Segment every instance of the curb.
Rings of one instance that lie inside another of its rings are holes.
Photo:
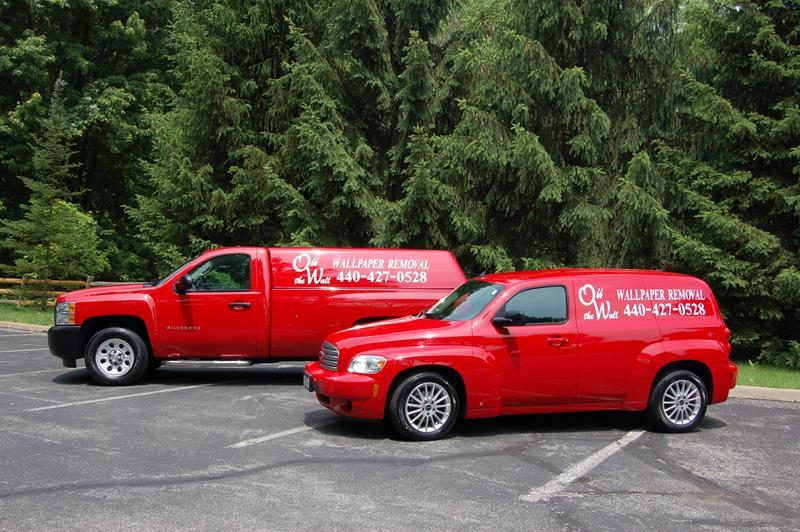
[[[38,325],[22,323],[4,321],[0,321],[0,327],[3,327],[32,332],[47,332],[49,326]]]
[[[737,385],[734,389],[730,390],[729,397],[734,398],[755,399],[779,401],[794,402],[800,402],[800,390],[777,388],[757,387],[753,386]]]

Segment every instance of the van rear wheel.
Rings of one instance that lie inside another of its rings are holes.
[[[444,437],[453,427],[457,420],[460,407],[458,394],[452,384],[444,376],[434,372],[424,372],[409,376],[399,384],[392,395],[389,405],[389,419],[393,427],[404,437],[415,440],[434,440]]]
[[[130,385],[138,381],[147,371],[149,363],[149,351],[147,345],[139,335],[127,329],[119,327],[112,327],[101,330],[92,336],[87,345],[84,355],[86,368],[92,380],[101,385]]]
[[[708,395],[706,387],[702,380],[693,372],[686,370],[676,370],[667,373],[657,381],[651,394],[648,407],[648,416],[656,429],[665,432],[679,433],[692,431],[704,418],[708,403]]]

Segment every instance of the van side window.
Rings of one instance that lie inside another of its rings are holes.
[[[193,287],[188,291],[203,292],[230,291],[238,291],[249,290],[251,285],[250,273],[251,257],[246,254],[219,255],[195,267],[189,274]]]
[[[567,306],[566,289],[562,286],[545,287],[528,289],[513,296],[505,305],[505,313],[518,312],[525,318],[525,324],[545,324],[562,323],[567,321]]]

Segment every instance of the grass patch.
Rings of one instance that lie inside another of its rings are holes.
[[[0,321],[5,321],[30,324],[39,325],[53,325],[53,312],[52,308],[44,310],[37,306],[18,306],[14,304],[0,303]]]
[[[739,369],[738,384],[750,386],[781,388],[800,389],[800,369],[782,367],[759,364],[752,364],[746,362],[736,362]]]

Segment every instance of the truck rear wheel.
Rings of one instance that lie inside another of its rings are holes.
[[[648,416],[656,429],[665,432],[679,433],[692,431],[703,419],[708,405],[708,395],[706,387],[702,380],[693,372],[686,370],[676,370],[667,373],[657,381],[651,394],[648,406]]]
[[[452,428],[457,420],[460,407],[459,396],[452,384],[440,374],[433,372],[424,372],[409,376],[399,384],[392,395],[389,405],[389,418],[392,425],[402,436],[415,440],[434,440],[444,437]]]
[[[130,385],[138,381],[146,373],[150,360],[148,346],[139,335],[132,331],[119,327],[112,327],[101,330],[92,336],[87,345],[84,356],[87,371],[92,379],[97,383],[103,385]]]

